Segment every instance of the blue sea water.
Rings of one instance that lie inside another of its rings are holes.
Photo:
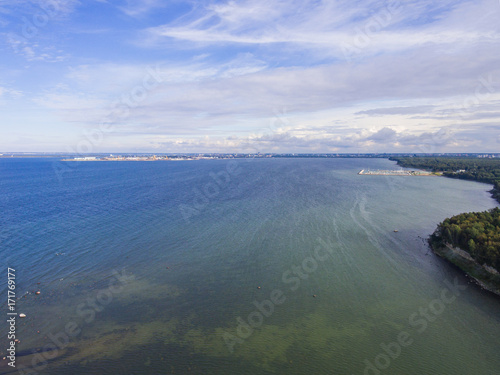
[[[7,267],[16,269],[16,310],[28,316],[17,321],[17,372],[47,374],[223,374],[497,374],[500,369],[500,301],[471,282],[463,274],[430,252],[425,239],[445,217],[467,211],[480,211],[496,206],[485,184],[434,177],[370,176],[356,174],[361,169],[397,169],[394,162],[383,159],[255,159],[145,162],[66,162],[50,158],[0,158],[0,251],[4,272],[0,285],[7,314]],[[7,354],[7,324],[3,324],[0,353]],[[2,360],[0,373],[14,372]],[[455,283],[464,288],[449,289]]]

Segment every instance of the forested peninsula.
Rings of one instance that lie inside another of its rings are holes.
[[[485,288],[500,295],[500,207],[488,211],[467,213],[460,214],[444,220],[430,237],[429,242],[434,252],[456,265],[475,279]],[[500,202],[500,160],[496,159],[463,158],[451,157],[403,157],[401,158],[390,158],[403,167],[426,169],[435,172],[440,172],[447,177],[478,181],[492,184],[494,189],[490,191],[495,199]]]

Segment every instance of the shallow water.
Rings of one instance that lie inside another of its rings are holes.
[[[497,205],[488,192],[490,185],[437,177],[357,176],[359,169],[397,169],[393,162],[381,159],[259,159],[164,162],[61,162],[56,159],[0,159],[0,242],[4,268],[16,268],[17,294],[29,293],[17,301],[17,311],[28,315],[16,324],[19,339],[17,364],[22,373],[57,374],[214,374],[497,374],[500,369],[500,299],[474,285],[453,267],[431,253],[425,239],[444,218],[463,212],[484,210]],[[6,276],[0,281],[2,295],[6,296]],[[0,372],[10,370],[3,362]],[[450,290],[454,282],[461,287]],[[0,352],[5,353],[6,338]]]

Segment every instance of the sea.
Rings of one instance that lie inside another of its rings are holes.
[[[443,219],[466,211],[483,211],[499,205],[490,195],[491,185],[434,176],[357,175],[361,169],[400,169],[395,162],[384,159],[277,158],[135,162],[65,162],[58,158],[1,158],[0,163],[0,258],[3,264],[0,285],[2,323],[0,327],[0,373],[61,375],[204,374],[224,375],[311,374],[374,375],[384,374],[495,375],[500,373],[500,298],[485,290],[430,250],[427,239]],[[14,358],[8,333],[15,334]],[[16,296],[9,299],[9,289]]]

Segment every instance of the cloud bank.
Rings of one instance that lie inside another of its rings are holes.
[[[8,1],[0,11],[0,23],[5,24],[4,47],[7,52],[0,78],[0,105],[8,123],[4,121],[1,130],[10,134],[0,146],[4,150],[20,151],[27,145],[35,151],[60,151],[106,120],[112,129],[93,151],[218,152],[238,152],[253,148],[261,152],[476,152],[497,150],[500,94],[500,4],[496,1],[395,1],[382,3],[368,0],[354,1],[177,1],[166,3],[150,0],[114,3],[103,1],[82,3],[61,1],[57,15],[36,26],[34,15],[45,12],[41,2],[30,2],[29,12]],[[25,38],[22,23],[27,18],[38,30],[36,36]],[[43,142],[25,141],[35,131],[44,134]],[[90,22],[87,15],[98,11],[106,17]]]

